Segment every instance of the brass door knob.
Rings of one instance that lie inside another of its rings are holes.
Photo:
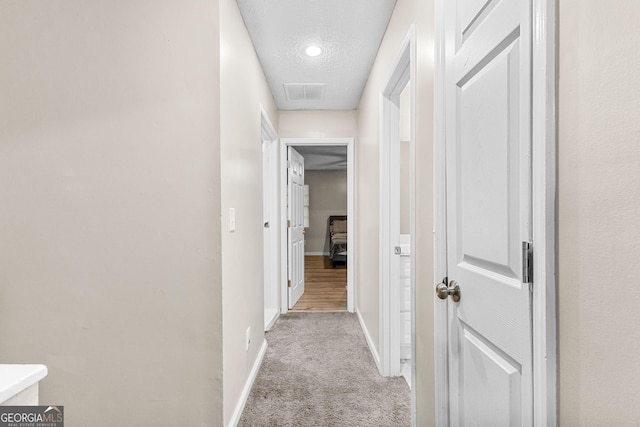
[[[460,300],[460,288],[456,281],[451,280],[448,287],[445,283],[437,283],[436,290],[436,294],[440,299],[445,300],[449,295],[455,303]]]

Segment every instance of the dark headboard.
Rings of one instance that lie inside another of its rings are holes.
[[[345,215],[330,215],[328,219],[327,229],[330,230],[330,227],[334,220],[347,220],[347,216]]]

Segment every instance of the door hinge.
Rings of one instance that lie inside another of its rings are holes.
[[[291,280],[288,280],[288,287],[291,287],[292,285],[292,284]]]
[[[291,220],[287,220],[287,227],[290,228],[291,226]]]
[[[522,282],[525,284],[531,284],[533,281],[533,248],[531,242],[522,242]]]

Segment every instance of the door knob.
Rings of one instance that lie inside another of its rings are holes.
[[[454,302],[458,302],[460,299],[460,288],[456,281],[451,280],[448,287],[446,283],[439,283],[436,287],[436,295],[441,299],[445,300],[449,296],[451,296]]]

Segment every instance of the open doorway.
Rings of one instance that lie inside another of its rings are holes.
[[[290,311],[311,312],[324,312],[347,311],[347,265],[349,253],[348,243],[347,186],[347,146],[317,146],[294,146],[304,158],[304,225],[305,229],[304,256],[304,276],[305,288],[304,293]]]
[[[386,376],[403,376],[411,387],[415,375],[415,257],[414,253],[415,243],[415,102],[415,31],[412,26],[402,45],[398,56],[382,89],[381,110],[380,168],[381,172],[380,193],[380,297],[381,373]],[[415,413],[415,388],[412,387],[412,409]]]
[[[343,266],[336,265],[334,270],[331,258],[331,244],[329,240],[329,249],[325,250],[325,240],[329,231],[328,225],[329,218],[324,219],[324,225],[310,224],[304,231],[305,238],[308,242],[305,251],[308,257],[320,257],[320,261],[316,260],[315,268],[324,270],[331,274],[346,275],[346,311],[354,312],[354,266],[355,258],[353,254],[355,241],[353,232],[354,192],[354,156],[353,138],[282,138],[281,143],[281,169],[281,210],[283,214],[281,218],[281,224],[285,224],[280,233],[281,239],[280,250],[283,255],[281,267],[282,271],[290,271],[288,231],[288,215],[289,201],[287,183],[287,177],[289,172],[287,155],[291,146],[302,152],[314,147],[318,150],[322,151],[321,147],[328,147],[327,150],[343,147],[346,152],[346,220],[344,227],[343,237],[345,241],[342,253],[343,257],[341,262]],[[289,277],[281,281],[281,309],[284,314],[290,306],[288,291],[288,285]],[[313,240],[307,239],[307,231],[312,232],[311,227],[315,228],[312,236]],[[328,262],[324,257],[330,257]],[[304,198],[311,201],[311,197]],[[319,261],[323,265],[318,265]]]

